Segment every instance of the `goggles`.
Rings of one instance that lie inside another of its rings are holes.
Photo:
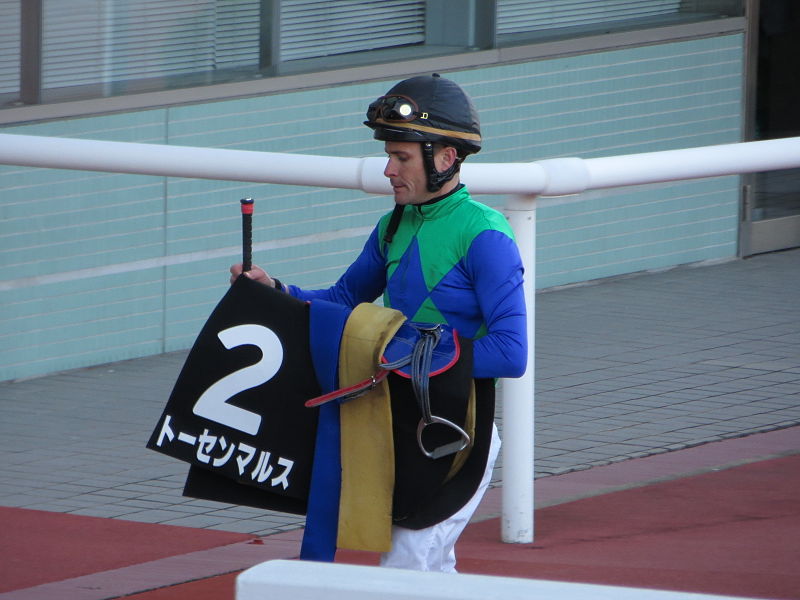
[[[381,97],[369,105],[367,112],[367,118],[371,122],[381,119],[386,122],[408,122],[419,118],[428,119],[428,113],[420,112],[415,102],[411,99],[405,96],[399,95],[390,95]]]

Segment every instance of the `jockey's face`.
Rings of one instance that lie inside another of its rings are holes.
[[[422,144],[415,142],[405,142],[387,141],[384,149],[389,157],[383,174],[389,179],[393,189],[395,202],[401,205],[420,204],[446,193],[457,184],[457,177],[450,181],[440,190],[436,192],[429,192],[427,188],[427,179],[422,154]],[[438,171],[443,171],[447,169],[455,158],[455,150],[450,147],[437,147],[434,153],[434,163]]]

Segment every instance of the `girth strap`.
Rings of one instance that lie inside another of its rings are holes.
[[[370,391],[359,398],[340,406],[341,436],[342,488],[340,499],[338,547],[385,552],[391,548],[392,500],[395,479],[391,408],[387,381],[381,381]],[[365,303],[357,306],[348,319],[342,336],[339,355],[339,383],[348,387],[371,377],[387,344],[406,318],[399,311]]]

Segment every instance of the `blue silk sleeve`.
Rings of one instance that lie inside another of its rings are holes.
[[[523,287],[523,269],[518,249],[514,241],[504,233],[494,230],[487,230],[478,235],[472,242],[465,261],[466,268],[471,277],[487,330],[487,334],[476,340],[473,346],[474,358],[474,376],[478,378],[518,377],[524,374],[527,362],[527,334],[525,301]]]

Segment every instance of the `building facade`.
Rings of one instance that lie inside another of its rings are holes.
[[[666,0],[582,2],[446,0],[437,1],[169,0],[127,3],[120,0],[0,1],[0,44],[5,45],[0,63],[0,132],[35,135],[353,157],[383,155],[383,147],[362,124],[367,105],[400,78],[435,71],[460,83],[471,95],[480,113],[485,143],[475,162],[526,162],[565,156],[594,157],[738,142],[748,139],[748,45],[753,26],[741,1]],[[391,199],[355,191],[0,166],[0,295],[0,381],[187,348],[227,287],[228,265],[238,260],[241,236],[238,200],[255,197],[254,260],[283,280],[305,286],[328,286],[354,258],[378,217],[391,209]],[[741,256],[742,182],[738,176],[598,191],[539,210],[536,288],[543,289],[640,271]],[[504,197],[481,197],[483,201],[502,209]]]

